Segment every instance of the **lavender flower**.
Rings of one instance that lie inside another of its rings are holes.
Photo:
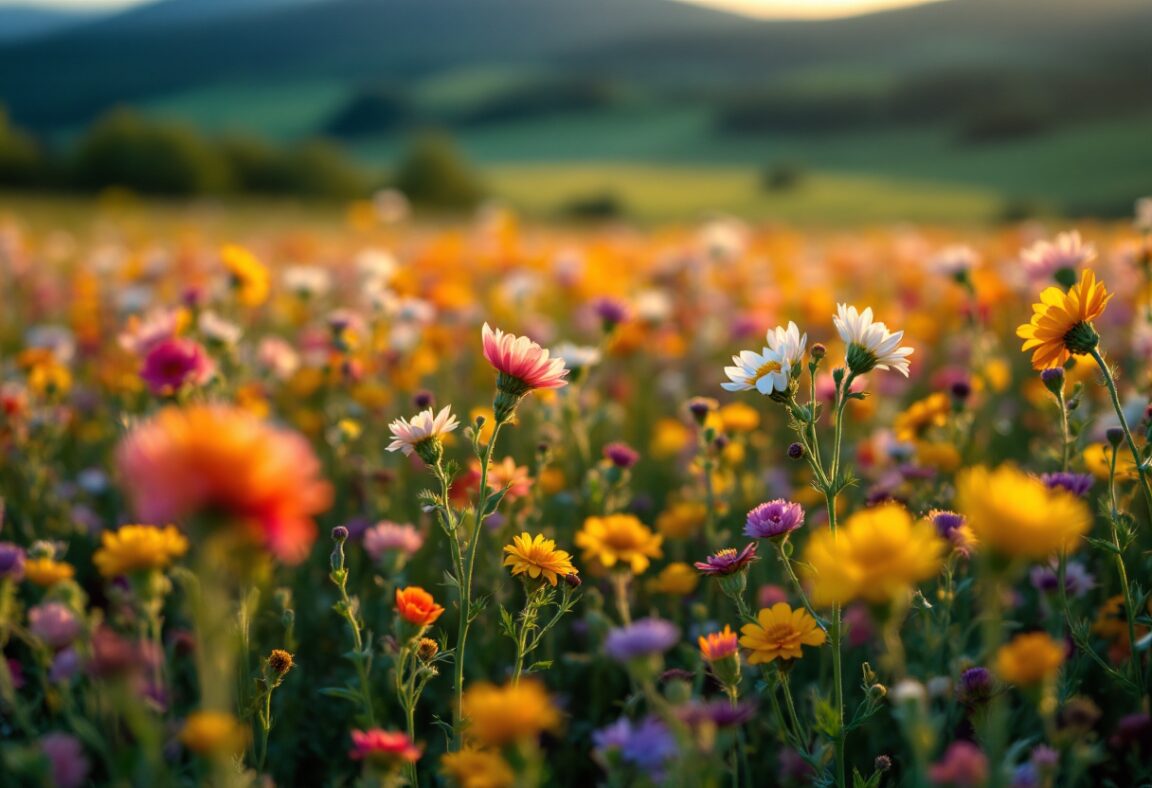
[[[965,524],[966,520],[964,516],[954,512],[943,510],[934,510],[929,513],[928,517],[935,527],[938,533],[942,538],[951,539],[954,532]]]
[[[636,723],[623,718],[593,734],[594,753],[601,764],[608,768],[610,756],[615,752],[623,762],[641,770],[657,783],[661,782],[668,764],[677,754],[676,740],[663,722],[657,718],[650,717]]]
[[[605,649],[608,655],[619,662],[628,662],[634,659],[660,654],[668,650],[678,642],[680,633],[678,628],[673,624],[664,620],[650,617],[638,620],[626,627],[614,629],[609,633],[605,641]]]
[[[399,524],[388,521],[382,521],[366,531],[363,536],[364,547],[375,563],[379,562],[387,553],[395,553],[408,557],[416,553],[423,546],[424,538],[418,530],[409,524]]]
[[[698,562],[694,564],[695,568],[705,575],[714,576],[722,576],[731,575],[743,570],[751,563],[758,560],[756,553],[757,543],[750,543],[739,552],[734,548],[725,548],[708,557],[705,562]]]
[[[678,714],[685,723],[693,727],[697,727],[703,724],[709,724],[719,728],[727,728],[741,725],[753,718],[756,712],[755,704],[748,702],[741,702],[734,706],[726,699],[717,698],[710,701],[701,701],[695,700],[679,709]]]
[[[1066,472],[1044,473],[1040,478],[1048,489],[1062,489],[1080,497],[1086,496],[1094,483],[1094,478],[1089,474],[1082,474]]]
[[[747,537],[771,539],[785,536],[803,525],[805,513],[799,504],[779,499],[758,505],[748,513],[744,533]]]
[[[9,579],[15,581],[21,580],[24,574],[25,556],[23,549],[12,543],[0,542],[0,580]]]
[[[1066,564],[1065,575],[1065,590],[1067,594],[1075,598],[1081,598],[1096,586],[1095,579],[1080,562],[1070,561]],[[1058,571],[1058,562],[1054,559],[1047,564],[1035,566],[1030,572],[1030,581],[1037,590],[1046,593],[1054,593],[1058,591],[1059,582]]]
[[[988,669],[977,665],[962,672],[956,692],[958,700],[963,704],[971,707],[980,705],[988,701],[992,696],[994,690],[993,679]]]

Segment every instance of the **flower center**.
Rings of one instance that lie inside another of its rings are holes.
[[[770,360],[761,365],[755,372],[754,375],[750,376],[746,381],[748,385],[754,385],[762,378],[770,374],[776,373],[781,371],[782,367],[779,362]]]
[[[787,623],[774,623],[765,628],[765,635],[766,639],[777,644],[781,644],[790,639],[794,634],[791,625]]]

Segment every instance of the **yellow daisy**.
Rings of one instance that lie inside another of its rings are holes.
[[[533,537],[527,531],[513,538],[513,543],[504,547],[505,557],[503,565],[510,567],[513,575],[528,574],[531,578],[536,579],[542,576],[553,586],[557,585],[558,577],[577,574],[569,553],[563,550],[558,550],[554,540],[545,538],[541,533]]]
[[[614,568],[618,563],[625,564],[635,575],[644,572],[650,564],[650,559],[661,557],[662,536],[655,534],[632,515],[614,514],[601,517],[590,517],[586,519],[583,528],[576,536],[576,545],[583,549],[585,562],[596,562],[605,568]]]
[[[125,525],[116,531],[105,531],[102,536],[102,546],[93,557],[93,562],[104,577],[111,578],[139,571],[167,568],[173,560],[185,554],[188,549],[188,541],[178,529],[170,525],[163,528],[150,525]]]
[[[1022,346],[1023,351],[1033,350],[1032,364],[1036,370],[1062,366],[1073,354],[1082,355],[1091,351],[1098,343],[1098,337],[1090,323],[1102,314],[1112,295],[1108,293],[1103,283],[1097,282],[1093,271],[1085,269],[1079,284],[1073,285],[1066,294],[1058,287],[1047,287],[1040,295],[1040,302],[1033,305],[1034,312],[1030,322],[1017,327],[1017,336],[1025,340]]]
[[[743,627],[739,644],[749,651],[748,664],[767,664],[777,659],[786,660],[797,659],[802,656],[802,645],[819,646],[825,643],[826,636],[811,615],[804,608],[792,609],[786,602],[779,602],[772,607],[760,610],[755,624],[750,623]]]

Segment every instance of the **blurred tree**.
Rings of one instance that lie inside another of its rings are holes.
[[[442,209],[466,209],[474,206],[484,197],[484,189],[478,175],[459,150],[451,136],[443,131],[425,131],[415,137],[398,165],[394,178],[394,186],[415,203]]]
[[[44,157],[39,147],[31,137],[10,124],[5,110],[0,106],[0,186],[17,187],[44,186],[47,175],[47,169]]]
[[[148,194],[178,195],[220,192],[229,187],[231,178],[223,157],[196,132],[178,125],[146,119],[127,109],[117,109],[100,119],[80,141],[73,163],[75,186],[87,189],[100,189],[117,186]]]
[[[377,85],[360,90],[332,115],[325,125],[325,131],[335,137],[354,139],[390,132],[412,123],[415,117],[415,112],[408,98],[402,91],[384,85]]]

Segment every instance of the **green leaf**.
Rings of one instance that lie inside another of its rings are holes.
[[[535,672],[539,670],[547,670],[552,667],[553,661],[551,660],[542,660],[534,663],[529,667],[528,672]]]
[[[319,690],[320,694],[331,697],[341,698],[355,703],[359,703],[361,699],[358,693],[346,688],[333,687],[323,688]]]

